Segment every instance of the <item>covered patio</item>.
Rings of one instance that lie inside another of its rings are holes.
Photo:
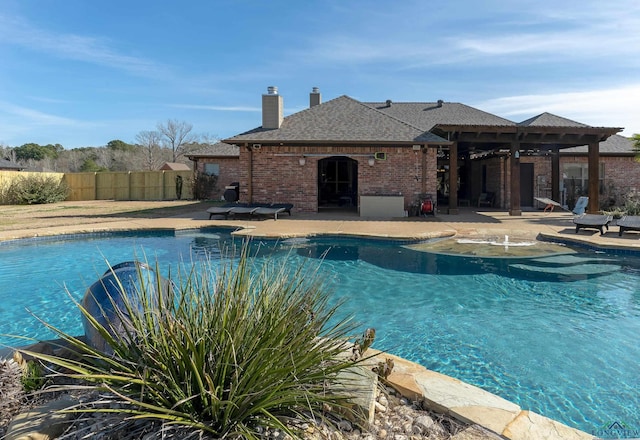
[[[588,145],[588,161],[589,183],[588,191],[589,201],[586,212],[595,213],[599,210],[599,143],[622,130],[622,128],[604,127],[592,127],[546,113],[518,124],[501,126],[491,125],[454,125],[438,124],[430,131],[452,142],[448,147],[449,188],[456,188],[459,180],[458,169],[458,159],[470,160],[495,155],[502,155],[507,158],[510,174],[509,182],[508,213],[513,216],[522,215],[521,198],[520,160],[522,156],[549,156],[551,160],[551,199],[560,200],[560,172],[559,149]],[[457,214],[459,203],[457,191],[449,191],[448,214]]]

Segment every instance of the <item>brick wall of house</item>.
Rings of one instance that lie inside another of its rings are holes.
[[[470,162],[471,171],[470,176],[472,182],[468,185],[471,196],[471,200],[476,201],[483,191],[482,184],[482,168],[486,165],[486,192],[492,192],[495,194],[494,203],[494,207],[506,207],[508,202],[509,193],[507,188],[502,188],[502,182],[505,182],[509,175],[505,165],[506,163],[503,157],[494,157],[486,159],[476,160]]]
[[[245,164],[239,171],[240,191],[240,201],[249,202],[249,172],[247,164],[252,160],[253,190],[251,202],[270,203],[293,203],[297,212],[318,212],[318,162],[324,158],[334,156],[347,156],[358,162],[358,195],[404,195],[406,210],[422,191],[422,152],[414,152],[411,147],[321,147],[263,146],[258,150],[251,152],[245,148],[240,148],[240,163]],[[427,169],[426,192],[436,194],[436,151],[428,148],[427,153]],[[369,159],[375,152],[386,153],[386,160],[376,160],[373,166],[368,165]],[[306,154],[304,166],[298,162]]]
[[[640,191],[640,162],[636,161],[633,156],[600,156],[600,163],[604,163],[604,180],[606,196],[610,195],[616,199],[614,204],[621,206],[624,201],[624,195],[633,191]],[[585,155],[577,155],[573,156],[560,156],[560,166],[561,174],[565,164],[588,164],[588,157]]]
[[[282,202],[293,203],[299,212],[316,212],[318,203],[318,161],[327,156],[352,156],[358,163],[358,195],[387,194],[403,194],[405,198],[405,208],[408,209],[422,191],[422,152],[415,152],[409,147],[265,147],[253,152],[253,202]],[[486,190],[497,193],[494,207],[508,209],[510,205],[510,170],[508,157],[493,157],[470,162],[466,175],[467,197],[476,202],[481,190],[482,166],[486,164],[487,170]],[[240,201],[248,201],[248,169],[249,151],[245,148],[240,148],[240,158],[203,158],[198,161],[198,171],[203,172],[205,162],[218,163],[220,167],[217,190],[211,193],[211,199],[220,199],[226,185],[236,181],[240,182]],[[640,191],[640,163],[630,156],[602,156],[600,160],[605,164],[605,184],[621,196],[633,190]],[[551,197],[545,190],[551,187],[551,158],[547,156],[522,156],[521,163],[534,163],[534,196]],[[437,181],[436,149],[427,149],[426,154],[426,173],[425,192],[436,195]],[[588,158],[584,155],[560,156],[561,173],[565,163],[588,163]],[[375,161],[373,166],[368,166],[368,158],[376,152],[388,153],[386,161]],[[310,155],[305,157],[305,166],[300,166],[299,161],[303,154]]]
[[[225,190],[225,186],[229,185],[233,182],[239,181],[240,167],[240,162],[237,157],[221,158],[211,157],[213,158],[200,158],[197,163],[197,173],[203,173],[204,171],[205,163],[211,163],[218,164],[219,166],[220,173],[217,180],[216,188],[213,189],[207,198],[213,200],[220,200]]]
[[[552,166],[551,156],[524,156],[519,160],[523,163],[532,163],[534,167],[533,172],[534,179],[533,186],[533,197],[543,197],[552,198],[551,186]],[[540,207],[544,205],[534,200],[533,207]]]

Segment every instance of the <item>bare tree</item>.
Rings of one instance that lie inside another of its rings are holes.
[[[158,169],[162,162],[161,148],[160,146],[162,139],[161,133],[157,131],[142,131],[136,135],[136,142],[145,152],[144,168],[148,170],[153,170]]]
[[[8,160],[12,162],[17,163],[17,156],[14,150],[14,149],[7,145],[1,144],[0,145],[0,159],[3,159]]]
[[[217,135],[209,133],[205,133],[200,136],[200,144],[206,145],[209,146],[213,145],[219,142],[221,138]]]
[[[172,153],[172,161],[176,162],[177,158],[185,153],[185,147],[189,144],[197,140],[197,136],[191,133],[193,126],[185,121],[179,121],[170,119],[163,124],[161,123],[157,125],[157,130],[162,136],[162,141],[165,147],[171,149]]]

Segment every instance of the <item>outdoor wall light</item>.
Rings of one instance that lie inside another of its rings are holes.
[[[375,161],[374,157],[370,157],[368,160],[368,164],[369,166],[373,166],[375,162]]]
[[[306,164],[306,160],[304,156],[303,155],[300,159],[299,157],[299,162],[300,166],[304,166]]]
[[[518,150],[516,150],[514,154],[514,157],[517,159],[521,158],[520,157],[520,151]]]

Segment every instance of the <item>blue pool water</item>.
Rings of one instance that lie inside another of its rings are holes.
[[[260,254],[290,259],[290,263],[317,261],[329,250],[320,268],[336,298],[346,298],[342,313],[355,315],[357,322],[377,330],[376,348],[386,350],[435,370],[481,387],[529,409],[590,433],[615,420],[630,427],[640,427],[640,259],[589,252],[545,259],[502,259],[452,256],[427,253],[397,242],[335,238],[262,243]],[[74,335],[82,332],[79,315],[66,291],[77,300],[107,268],[106,260],[113,265],[136,258],[157,261],[164,272],[218,250],[221,242],[231,239],[227,233],[212,230],[171,233],[128,234],[35,240],[0,243],[0,344],[19,345],[24,342],[5,336],[12,333],[46,340],[52,337],[28,311]]]

